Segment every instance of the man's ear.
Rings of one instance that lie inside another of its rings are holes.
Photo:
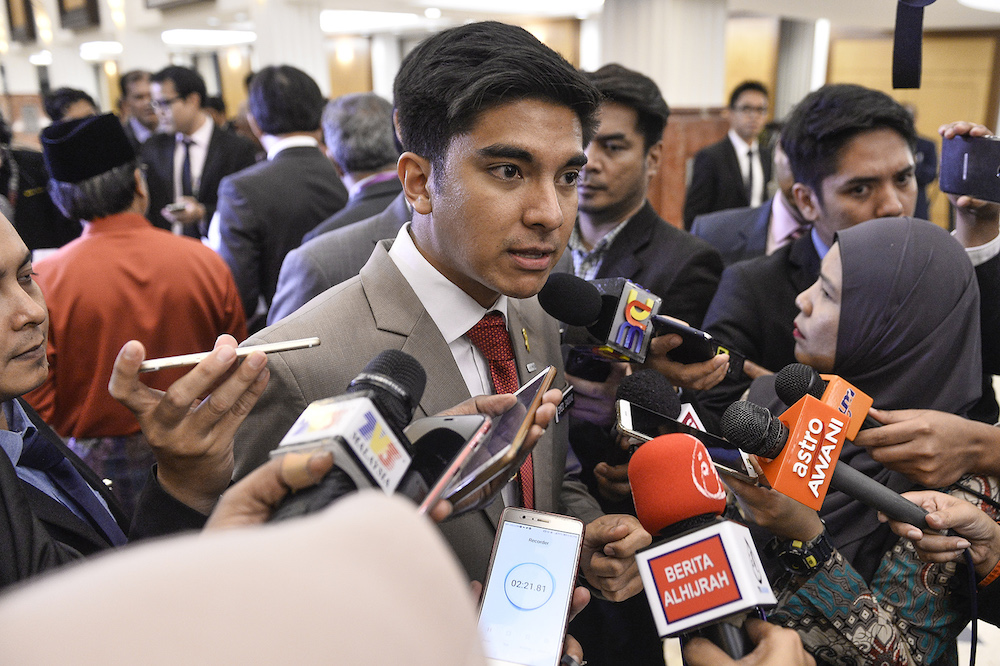
[[[663,143],[662,139],[651,146],[646,155],[646,164],[647,176],[651,178],[656,175],[659,169],[662,152]]]
[[[250,128],[255,137],[259,140],[263,133],[258,124],[252,113],[247,109],[246,116],[247,120]]]
[[[796,205],[803,218],[810,222],[815,222],[820,216],[821,212],[818,198],[814,190],[810,187],[802,183],[797,182],[792,186],[792,191]]]
[[[397,172],[404,194],[416,213],[427,216],[432,210],[431,193],[429,187],[429,181],[431,174],[431,162],[425,158],[411,152],[404,152],[399,158],[397,165]]]

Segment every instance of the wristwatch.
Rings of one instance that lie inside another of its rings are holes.
[[[834,548],[829,539],[825,527],[821,534],[809,541],[783,539],[776,537],[771,540],[765,548],[765,553],[770,557],[777,558],[785,569],[795,574],[812,574],[822,567],[833,554]]]

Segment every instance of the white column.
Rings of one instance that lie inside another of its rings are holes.
[[[329,71],[323,33],[320,27],[320,5],[312,3],[294,3],[277,0],[264,0],[251,3],[251,17],[256,27],[258,38],[253,48],[255,70],[270,65],[292,65],[304,71],[314,78],[324,95],[329,95]]]
[[[721,106],[725,104],[725,44],[726,0],[605,0],[601,18],[601,64],[616,62],[650,76],[659,86],[670,106],[685,107]]]
[[[402,50],[400,40],[396,35],[388,34],[376,34],[371,37],[371,59],[373,91],[389,101],[393,101],[393,82],[401,64],[402,56]]]

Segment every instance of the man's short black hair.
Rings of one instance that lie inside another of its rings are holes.
[[[795,180],[809,186],[822,201],[821,181],[837,171],[840,151],[849,141],[862,132],[886,128],[898,133],[914,152],[916,145],[916,133],[912,118],[905,108],[885,93],[852,84],[830,84],[822,87],[803,98],[790,113],[782,130],[781,145],[788,158]]]
[[[89,94],[82,90],[65,87],[60,87],[44,97],[43,104],[45,112],[53,122],[61,122],[67,110],[70,106],[79,101],[86,101],[97,111],[97,105],[94,100]]]
[[[212,109],[226,116],[226,107],[224,99],[220,96],[208,96],[204,102],[204,108]]]
[[[68,219],[90,221],[125,211],[131,206],[135,198],[135,173],[140,164],[137,159],[78,183],[70,183],[49,179],[48,190],[53,203]]]
[[[326,101],[315,81],[302,70],[288,65],[265,67],[255,74],[251,82],[249,92],[248,109],[262,132],[273,136],[295,132],[309,132],[318,130]]]
[[[543,100],[568,107],[580,118],[584,146],[591,140],[596,129],[596,114],[600,100],[599,94],[583,75],[558,54],[522,28],[497,22],[478,22],[446,30],[425,40],[405,57],[394,82],[394,97],[401,140],[404,148],[440,165],[452,137],[471,130],[481,113],[497,106],[525,99]]]
[[[586,73],[587,77],[603,96],[604,100],[621,104],[636,111],[637,115],[637,130],[644,136],[644,147],[647,152],[655,143],[661,140],[669,116],[670,110],[657,85],[650,77],[612,62],[593,72]]]
[[[161,84],[167,80],[171,81],[178,96],[182,98],[186,98],[193,93],[199,94],[199,105],[203,105],[207,95],[207,88],[203,78],[195,69],[179,66],[169,66],[156,73],[151,77],[151,82]]]
[[[130,87],[138,81],[149,79],[152,76],[150,72],[143,70],[132,70],[125,73],[119,78],[119,84],[122,98],[127,97]]]
[[[749,80],[741,83],[735,87],[730,96],[729,101],[729,109],[735,109],[738,99],[744,92],[751,91],[755,91],[760,93],[769,98],[770,96],[768,90],[764,84],[758,81]]]

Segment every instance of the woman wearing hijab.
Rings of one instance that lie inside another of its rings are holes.
[[[924,408],[964,415],[979,399],[981,388],[979,293],[973,269],[961,246],[943,230],[927,222],[904,218],[874,220],[840,232],[823,262],[819,280],[797,298],[800,315],[795,319],[796,358],[822,372],[837,374],[873,398],[876,406],[883,409]],[[731,484],[757,523],[776,535],[764,552],[785,563],[810,554],[813,564],[789,573],[776,583],[780,605],[769,619],[798,630],[806,646],[820,662],[908,664],[956,663],[955,638],[969,620],[966,573],[954,563],[921,563],[909,541],[898,539],[871,509],[839,492],[830,490],[820,514],[772,490],[735,481]],[[848,464],[900,493],[915,487],[913,483],[871,459],[864,449],[845,443],[838,465]],[[997,494],[994,480],[968,476],[960,483],[983,495]],[[967,492],[965,498],[985,504]]]

